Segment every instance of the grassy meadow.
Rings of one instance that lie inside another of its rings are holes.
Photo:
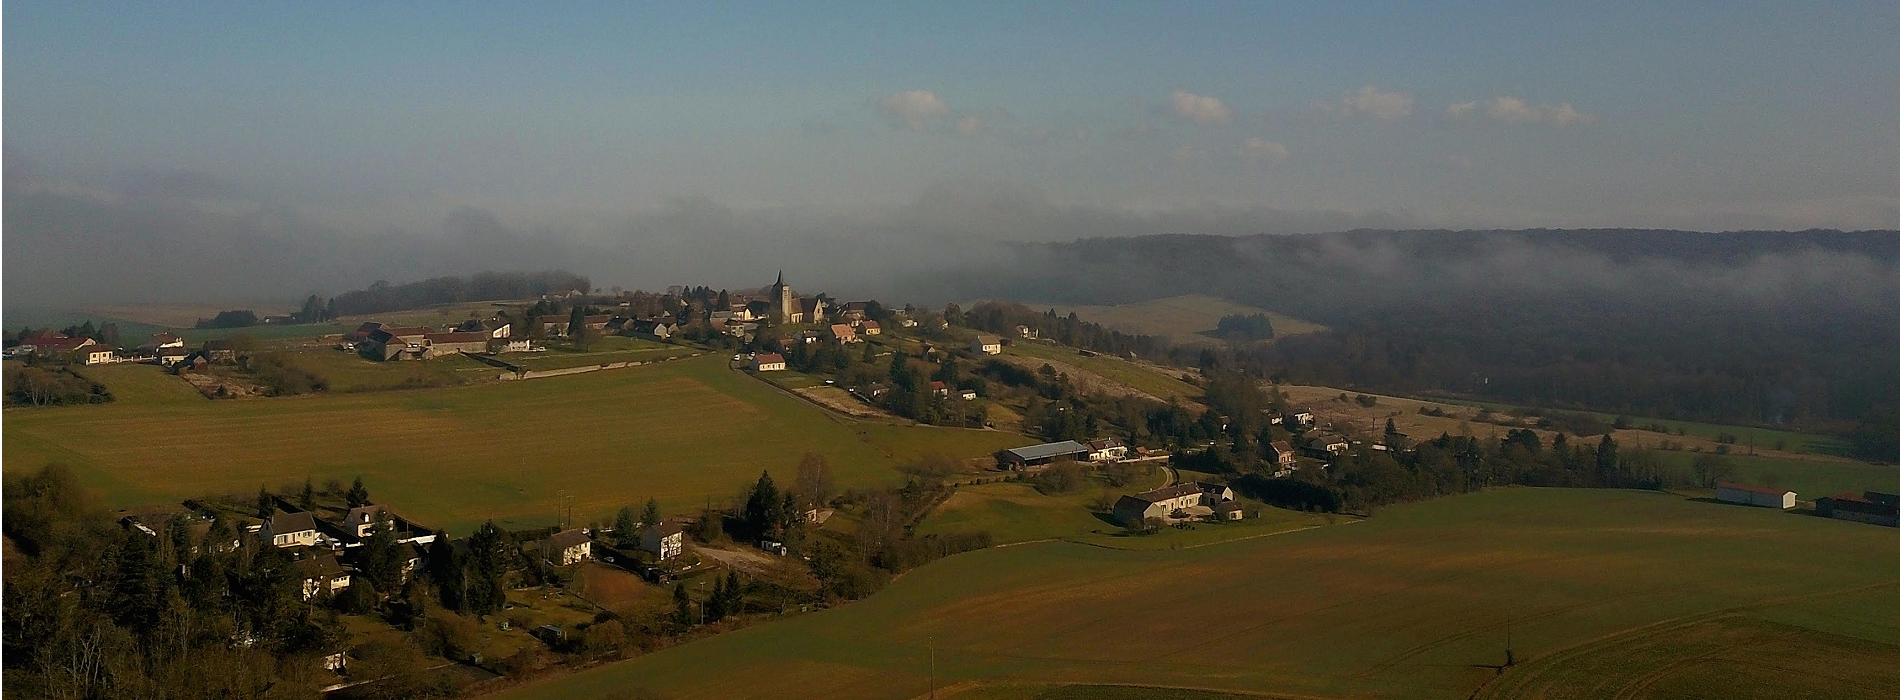
[[[897,464],[931,452],[963,459],[1033,442],[1019,435],[989,431],[860,424],[844,421],[726,367],[726,357],[710,355],[674,362],[571,376],[436,389],[223,401],[198,400],[176,390],[183,382],[141,365],[89,368],[121,398],[114,404],[9,410],[4,420],[5,471],[17,474],[55,461],[68,465],[112,504],[127,505],[215,494],[251,494],[259,487],[362,476],[376,499],[423,523],[464,532],[490,516],[517,526],[552,521],[558,495],[567,494],[577,520],[608,519],[619,506],[657,498],[669,513],[695,509],[707,501],[728,498],[767,468],[788,481],[803,452],[826,455],[840,488],[898,481]]]
[[[953,556],[909,573],[866,601],[734,632],[500,694],[506,699],[650,697],[685,699],[740,697],[914,698],[926,695],[933,647],[938,685],[969,698],[1133,698],[1176,693],[1060,684],[1120,684],[1175,687],[1281,697],[1420,698],[1509,698],[1864,697],[1890,692],[1900,677],[1900,541],[1891,529],[1646,492],[1513,488],[1388,508],[1369,520],[1193,549],[1125,551],[1067,542],[1036,543]],[[1507,629],[1517,666],[1504,669]]]
[[[916,533],[922,535],[958,532],[987,531],[999,545],[1051,539],[1061,539],[1117,549],[1175,549],[1266,535],[1349,520],[1289,511],[1248,502],[1249,517],[1239,522],[1197,524],[1193,530],[1166,528],[1149,535],[1131,535],[1096,510],[1096,502],[1159,487],[1166,479],[1166,473],[1159,468],[1117,489],[1096,477],[1075,493],[1049,495],[1038,492],[1029,482],[1003,482],[963,486],[917,525]]]
[[[1112,329],[1162,337],[1173,343],[1191,345],[1218,342],[1202,333],[1215,329],[1222,316],[1263,313],[1269,317],[1277,337],[1324,331],[1327,327],[1312,322],[1206,295],[1192,294],[1113,306],[1048,306],[1040,304],[1028,304],[1032,309],[1054,308],[1058,314],[1076,313],[1083,320],[1099,323]]]

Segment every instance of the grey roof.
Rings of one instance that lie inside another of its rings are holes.
[[[289,513],[279,512],[271,516],[269,529],[272,535],[279,535],[311,530],[315,530],[315,523],[312,514],[308,512]]]
[[[1011,454],[1024,461],[1067,455],[1088,453],[1088,448],[1083,445],[1072,440],[1042,444],[1006,450]]]

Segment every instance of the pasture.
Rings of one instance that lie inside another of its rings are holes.
[[[1175,697],[1072,684],[1124,684],[1286,697],[1387,698],[1548,697],[1552,698],[1847,697],[1891,693],[1900,665],[1900,540],[1891,529],[1644,492],[1513,488],[1387,508],[1370,520],[1194,549],[1128,552],[1059,541],[993,549],[950,557],[913,571],[866,601],[734,632],[499,694],[506,699],[661,697],[676,699],[740,697],[917,698],[928,693],[933,648],[937,683],[970,698]],[[1504,666],[1507,633],[1518,665]]]
[[[1054,308],[1058,314],[1065,315],[1072,312],[1084,320],[1101,324],[1113,330],[1158,336],[1175,344],[1192,345],[1219,342],[1203,333],[1215,329],[1221,317],[1237,314],[1267,314],[1272,324],[1276,338],[1323,331],[1327,327],[1312,322],[1206,295],[1191,294],[1113,306],[1048,306],[1032,303],[1027,305],[1035,309]]]
[[[1097,477],[1074,493],[1045,495],[1026,482],[1003,482],[961,487],[915,528],[918,535],[958,532],[987,531],[999,545],[1048,539],[1062,539],[1118,549],[1170,549],[1261,536],[1343,520],[1285,510],[1248,502],[1249,519],[1227,523],[1200,523],[1190,530],[1166,528],[1145,536],[1123,533],[1121,525],[1096,510],[1098,499],[1112,503],[1115,498],[1161,486],[1167,476],[1159,468],[1117,489]]]
[[[1164,401],[1174,397],[1185,402],[1201,396],[1204,392],[1199,387],[1177,378],[1186,372],[1179,370],[1165,371],[1158,368],[1106,355],[1083,356],[1073,348],[1033,341],[1018,341],[1006,347],[1006,353],[1068,365],[1097,377],[1102,381],[1120,385],[1149,395]],[[1080,382],[1087,383],[1089,378],[1076,378]]]
[[[840,419],[726,367],[726,357],[713,356],[563,377],[434,389],[241,400],[161,400],[159,387],[136,366],[105,368],[109,387],[135,378],[139,387],[121,403],[8,411],[4,424],[7,473],[30,471],[50,462],[66,463],[112,504],[120,506],[216,494],[253,494],[258,487],[363,476],[375,499],[419,522],[463,533],[490,516],[513,527],[552,522],[560,496],[567,496],[577,522],[609,519],[620,506],[656,498],[669,513],[697,509],[708,500],[726,500],[768,468],[788,482],[802,453],[815,451],[829,459],[839,489],[900,481],[895,465],[929,452],[963,459],[1033,442],[1019,435],[989,431],[860,424]]]

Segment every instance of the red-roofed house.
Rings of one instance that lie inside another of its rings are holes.
[[[784,356],[776,353],[762,353],[755,356],[754,363],[754,370],[759,372],[770,371],[785,371],[787,367]]]

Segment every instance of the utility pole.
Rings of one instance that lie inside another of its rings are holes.
[[[1509,667],[1514,665],[1514,656],[1512,646],[1512,639],[1511,635],[1512,629],[1512,618],[1511,613],[1507,611],[1506,644],[1506,659],[1505,666]]]
[[[934,650],[934,638],[927,637],[927,646],[929,650],[929,665],[930,699],[936,700],[935,689],[935,673]]]

